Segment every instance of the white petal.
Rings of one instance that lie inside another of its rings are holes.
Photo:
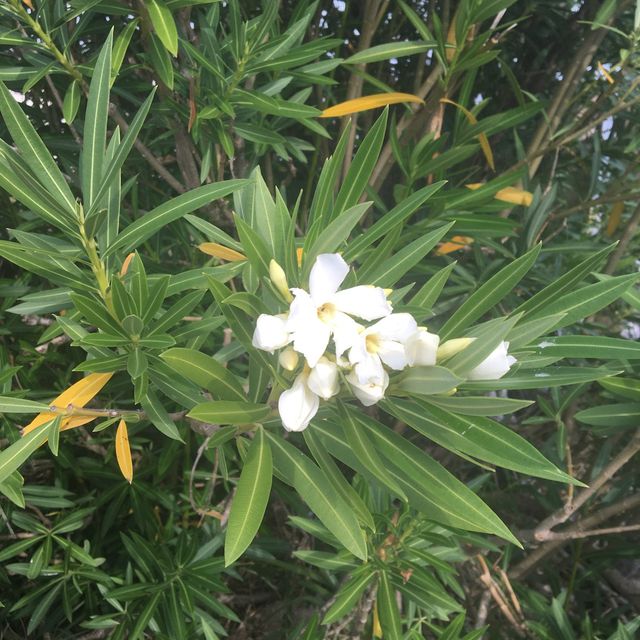
[[[302,289],[292,288],[291,290],[295,297],[290,306],[287,324],[287,329],[294,332],[297,328],[306,326],[311,321],[317,318],[317,307],[312,300],[308,293]]]
[[[399,342],[388,340],[381,341],[378,353],[377,354],[384,364],[395,370],[403,370],[408,364],[404,346]]]
[[[352,345],[349,351],[348,357],[351,364],[356,364],[361,362],[369,356],[366,346],[367,329],[357,336]]]
[[[383,339],[404,342],[416,332],[417,328],[417,324],[413,316],[407,313],[394,313],[383,318],[369,328],[369,332],[379,334]]]
[[[325,357],[322,357],[311,371],[309,375],[307,383],[310,390],[317,395],[325,400],[327,400],[338,393],[339,389],[338,370],[336,363],[332,362]]]
[[[424,327],[420,327],[405,343],[405,349],[409,366],[432,366],[436,364],[436,358],[440,340],[439,335],[430,333]]]
[[[388,377],[382,365],[380,358],[376,355],[368,355],[365,359],[355,365],[354,370],[358,380],[362,384],[382,384],[385,378]]]
[[[369,321],[389,315],[392,311],[392,307],[387,300],[383,288],[366,285],[361,285],[352,288],[346,289],[335,294],[331,300],[340,311]]]
[[[384,397],[384,394],[388,385],[389,381],[388,375],[384,372],[384,377],[380,384],[369,383],[365,384],[360,383],[354,370],[346,377],[351,386],[354,394],[364,406],[371,406],[375,404]]]
[[[315,317],[304,326],[297,329],[293,334],[293,349],[304,355],[308,364],[311,368],[315,367],[320,358],[325,352],[328,346],[331,332],[330,327]]]
[[[306,374],[300,374],[296,379],[292,387],[281,394],[278,404],[279,413],[284,427],[287,431],[301,431],[305,429],[318,410],[319,404],[319,400],[318,396],[308,389],[306,382]]]
[[[257,319],[252,341],[253,346],[259,349],[272,353],[290,342],[291,337],[287,329],[287,323],[283,317],[264,314],[261,314]]]
[[[317,307],[330,300],[345,279],[349,271],[349,267],[342,257],[338,254],[319,254],[310,272],[309,283],[309,291]]]
[[[349,349],[358,341],[362,327],[354,320],[347,315],[341,312],[336,312],[333,318],[331,325],[336,351],[336,356],[340,357],[343,353]]]
[[[515,361],[513,357],[508,355],[507,349],[509,344],[503,341],[483,361],[467,374],[468,380],[497,380],[504,376],[509,371],[510,367]]]

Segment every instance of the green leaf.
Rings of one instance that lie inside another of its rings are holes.
[[[188,213],[217,199],[222,198],[243,187],[249,181],[245,180],[228,180],[200,187],[178,196],[160,205],[137,220],[126,228],[107,249],[104,255],[111,255],[116,251],[129,252],[154,234],[158,230]]]
[[[583,280],[585,276],[593,270],[614,248],[615,243],[595,253],[564,274],[559,277],[554,279],[551,283],[519,306],[513,313],[515,314],[524,312],[526,316],[540,316],[544,309],[544,315],[548,315],[547,307],[552,304],[563,294],[575,290],[575,286]]]
[[[298,104],[292,101],[274,97],[255,91],[237,89],[233,92],[231,100],[236,107],[243,107],[270,115],[279,116],[299,120],[318,117],[322,112],[314,107],[302,104]]]
[[[640,423],[640,403],[622,403],[618,404],[611,404],[598,406],[580,411],[575,415],[576,419],[583,423],[590,425],[608,427],[637,427]]]
[[[149,327],[144,337],[149,338],[164,333],[178,323],[196,307],[204,295],[204,291],[194,291],[184,296],[175,303],[154,322]]]
[[[148,367],[148,360],[145,354],[140,349],[136,348],[130,352],[127,361],[127,371],[132,379],[136,379],[146,372]]]
[[[421,366],[408,368],[405,374],[402,375],[398,382],[398,387],[402,390],[412,394],[425,395],[429,395],[445,393],[452,390],[464,381],[448,369],[440,366]]]
[[[395,590],[390,583],[388,572],[383,570],[379,572],[378,589],[376,602],[380,623],[385,640],[402,640],[402,626],[395,595]]]
[[[377,268],[358,274],[362,281],[381,287],[390,287],[396,284],[400,278],[419,262],[432,250],[443,236],[447,233],[454,223],[452,222],[429,233],[417,239],[401,249],[390,258],[386,260]]]
[[[519,390],[528,389],[538,389],[590,382],[617,375],[620,371],[614,371],[604,368],[572,367],[547,367],[539,370],[535,369],[509,374],[499,380],[467,381],[461,386],[466,390],[472,390],[493,391],[501,389]]]
[[[79,108],[82,90],[78,82],[72,81],[66,91],[63,103],[63,116],[67,124],[72,124],[75,119]]]
[[[100,209],[100,204],[104,197],[113,186],[113,182],[129,154],[139,134],[150,109],[155,94],[156,88],[154,87],[139,109],[128,128],[121,142],[115,147],[112,158],[110,158],[105,168],[93,202],[89,210],[84,213],[87,220],[91,219]],[[109,247],[109,241],[105,244]]]
[[[108,118],[111,62],[111,56],[113,37],[113,30],[111,30],[102,48],[95,66],[89,90],[85,119],[81,160],[82,189],[84,206],[88,210],[94,202],[102,178],[103,166],[105,158],[107,123]]]
[[[363,64],[423,53],[437,46],[437,41],[398,41],[375,46],[359,52],[343,61],[346,64]]]
[[[352,485],[347,481],[334,461],[326,450],[319,441],[313,429],[305,429],[303,433],[305,441],[311,453],[319,466],[332,485],[342,498],[352,509],[360,521],[371,530],[375,531],[375,524],[372,515],[362,499]]]
[[[162,404],[153,392],[148,391],[146,395],[142,398],[140,403],[146,414],[147,419],[162,433],[168,437],[181,442],[184,442],[174,422],[171,418]]]
[[[640,342],[626,339],[595,336],[580,335],[576,336],[545,337],[537,346],[536,354],[547,356],[557,356],[565,358],[628,359],[640,359]]]
[[[198,404],[189,412],[188,416],[197,420],[209,423],[220,424],[251,424],[259,422],[268,417],[271,413],[271,409],[268,405],[252,403],[245,401],[233,401],[221,400],[219,401],[211,401]]]
[[[566,294],[544,308],[545,316],[557,313],[565,313],[564,317],[555,325],[555,329],[570,325],[584,318],[593,314],[612,303],[620,297],[640,278],[640,274],[630,274],[611,278]]]
[[[365,203],[357,204],[343,212],[340,216],[334,219],[324,228],[322,232],[309,248],[306,246],[303,254],[304,270],[307,275],[311,269],[317,256],[323,253],[336,252],[346,240],[351,232],[371,206],[370,201]]]
[[[420,189],[401,202],[383,216],[379,220],[351,242],[343,254],[345,261],[352,262],[367,248],[375,242],[386,235],[395,227],[402,224],[434,194],[443,187],[446,181],[441,181]]]
[[[429,397],[428,402],[433,405],[457,414],[477,416],[497,416],[509,414],[531,405],[533,401],[485,396],[461,396],[455,395],[450,397],[444,396],[435,396]]]
[[[23,112],[14,98],[4,84],[0,83],[0,113],[24,161],[28,164],[37,180],[44,186],[55,200],[71,217],[75,219],[76,209],[75,200],[69,187],[48,150],[38,135],[35,129]]]
[[[458,415],[434,406],[427,401],[412,401],[394,400],[385,402],[385,408],[393,415],[407,424],[426,437],[451,451],[464,453],[498,466],[534,476],[567,483],[580,484],[550,462],[527,441],[512,430],[491,419],[477,416],[469,417]]]
[[[522,322],[518,322],[509,332],[507,335],[510,350],[529,345],[533,340],[546,333],[553,327],[557,325],[564,317],[564,313],[560,313],[549,316],[545,316]]]
[[[310,508],[333,535],[354,555],[364,561],[368,558],[365,538],[354,513],[339,495],[319,468],[303,453],[280,437],[267,431],[266,433],[271,445],[276,473],[288,484],[293,486]]]
[[[453,269],[456,265],[456,261],[452,263],[436,272],[417,292],[410,301],[410,305],[420,307],[426,310],[430,309],[438,299]]]
[[[623,398],[629,399],[640,402],[640,380],[620,377],[613,378],[607,378],[599,381],[600,385],[607,390]]]
[[[377,162],[384,139],[389,109],[385,109],[382,114],[373,125],[361,143],[345,177],[342,186],[339,191],[329,220],[339,216],[344,211],[358,202],[370,180],[373,169]]]
[[[52,420],[35,429],[0,452],[0,483],[2,483],[22,465],[47,439],[47,427],[54,421]]]
[[[118,322],[110,315],[103,303],[96,298],[73,292],[71,298],[77,310],[85,317],[87,321],[103,331],[110,334],[124,338],[128,341],[129,337]]]
[[[0,396],[0,413],[8,414],[13,413],[22,414],[49,412],[49,406],[43,403],[36,402],[20,398],[4,396]]]
[[[144,4],[148,12],[155,32],[167,50],[176,58],[178,51],[178,36],[175,22],[171,13],[165,4],[163,0],[145,0]]]
[[[151,34],[149,41],[148,58],[151,66],[161,81],[169,90],[173,90],[174,86],[174,71],[171,56],[159,38],[155,34]]]
[[[478,496],[428,455],[402,437],[367,416],[358,414],[357,420],[376,442],[378,451],[388,460],[387,470],[402,487],[412,506],[426,514],[431,519],[451,527],[495,534],[509,541],[519,545],[517,540],[503,523]],[[338,424],[323,422],[312,425],[334,456],[368,477],[368,470],[361,466],[352,454]]]
[[[352,610],[360,599],[365,590],[371,582],[374,576],[373,567],[365,565],[362,569],[354,574],[338,591],[334,602],[325,615],[322,621],[323,625],[330,624],[342,618]]]
[[[163,353],[160,357],[177,373],[192,381],[211,392],[213,396],[221,399],[238,400],[245,400],[245,395],[240,382],[235,375],[215,359],[196,350],[181,348],[174,348]]]
[[[337,415],[343,428],[344,433],[353,453],[359,460],[362,465],[367,468],[372,475],[381,483],[387,487],[406,502],[407,498],[401,488],[385,470],[385,464],[379,456],[373,443],[363,430],[357,425],[355,420],[351,414],[352,408],[338,400],[337,407],[338,410]]]
[[[24,482],[23,476],[17,471],[15,471],[7,478],[2,482],[0,484],[0,492],[17,506],[21,509],[24,509],[26,504],[22,489]]]
[[[261,524],[267,505],[271,487],[273,467],[271,450],[265,438],[263,428],[259,427],[256,431],[255,436],[248,450],[232,504],[226,531],[224,552],[225,558],[225,566],[228,566],[241,556],[254,538]]]
[[[240,217],[236,216],[235,223],[238,234],[243,250],[249,261],[260,276],[269,276],[269,263],[274,254],[268,248],[260,236],[247,224]]]
[[[441,329],[440,334],[442,340],[458,334],[499,302],[506,295],[512,291],[515,286],[529,270],[535,261],[542,246],[538,245],[502,269],[481,286],[458,308]]]
[[[164,593],[159,588],[156,592],[148,593],[146,595],[144,608],[136,616],[135,625],[131,633],[131,640],[138,640],[143,637],[144,631],[145,631],[158,607],[160,599]]]
[[[54,456],[58,456],[60,430],[62,421],[62,416],[57,416],[54,420],[50,422],[49,426],[46,428],[46,432],[48,444],[50,450]]]

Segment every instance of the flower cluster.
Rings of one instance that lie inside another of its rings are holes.
[[[371,406],[383,398],[389,384],[389,370],[398,371],[414,366],[431,366],[466,347],[474,339],[468,338],[449,341],[440,346],[440,337],[419,326],[410,313],[394,313],[385,290],[377,286],[363,285],[339,290],[349,271],[349,266],[339,254],[323,254],[318,256],[310,272],[308,292],[298,288],[289,289],[284,272],[273,260],[270,267],[271,280],[290,304],[289,312],[276,315],[262,314],[258,317],[253,337],[253,347],[272,353],[280,349],[279,362],[286,371],[296,371],[301,355],[304,360],[302,368],[290,388],[280,395],[278,406],[283,425],[288,431],[303,431],[318,411],[320,400],[327,400],[339,393],[341,377],[345,379],[353,393],[364,406]],[[497,379],[504,375],[516,360],[507,353],[508,343],[503,342],[479,365],[468,374],[469,379]],[[370,323],[367,327],[354,318]],[[331,341],[334,349],[329,351]]]

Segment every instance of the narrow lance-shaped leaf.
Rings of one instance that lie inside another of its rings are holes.
[[[178,36],[175,22],[170,11],[164,3],[164,0],[145,0],[145,6],[149,14],[154,30],[167,50],[175,57],[178,52]]]
[[[528,252],[502,269],[481,286],[462,304],[441,329],[440,334],[443,340],[461,331],[498,303],[502,298],[510,292],[513,288],[529,270],[535,261],[542,246],[538,245]]]
[[[71,217],[75,217],[75,200],[69,187],[51,155],[34,128],[10,92],[4,84],[0,83],[0,113],[22,157],[31,168],[36,177]]]
[[[419,97],[412,94],[393,92],[385,93],[366,96],[346,101],[325,109],[320,116],[321,118],[338,117],[348,115],[359,112],[399,103],[411,103],[424,104],[424,101]]]
[[[172,199],[158,206],[130,225],[121,233],[106,251],[104,255],[111,255],[116,251],[121,250],[128,253],[150,237],[161,228],[187,214],[215,200],[226,196],[247,184],[247,180],[230,180],[199,187]]]
[[[131,485],[133,477],[133,468],[131,452],[129,442],[127,425],[124,420],[120,420],[116,433],[115,442],[115,449],[117,462],[123,476]]]
[[[95,66],[88,96],[83,139],[82,162],[82,188],[85,209],[89,209],[94,202],[100,184],[105,156],[107,123],[108,116],[111,62],[111,52],[113,36],[113,30],[111,30],[103,46]]]
[[[60,411],[65,411],[70,405],[74,408],[83,408],[90,400],[94,398],[112,377],[113,373],[92,373],[75,383],[52,401],[49,405],[55,407]],[[46,423],[55,418],[57,414],[48,412],[44,412],[35,417],[23,430],[23,437],[38,427]],[[61,430],[71,423],[72,418],[65,418],[61,426]],[[89,417],[87,421],[93,420],[97,416]]]
[[[230,512],[225,539],[225,566],[231,565],[242,554],[251,543],[257,532],[264,516],[270,492],[272,480],[272,456],[269,444],[265,437],[263,428],[259,426],[246,456]]]

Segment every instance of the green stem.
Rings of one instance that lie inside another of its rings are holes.
[[[45,46],[56,59],[78,83],[83,83],[83,76],[75,67],[62,51],[60,51],[50,36],[43,28],[38,21],[33,18],[19,0],[13,0],[13,5],[16,10],[33,31],[42,41]]]

